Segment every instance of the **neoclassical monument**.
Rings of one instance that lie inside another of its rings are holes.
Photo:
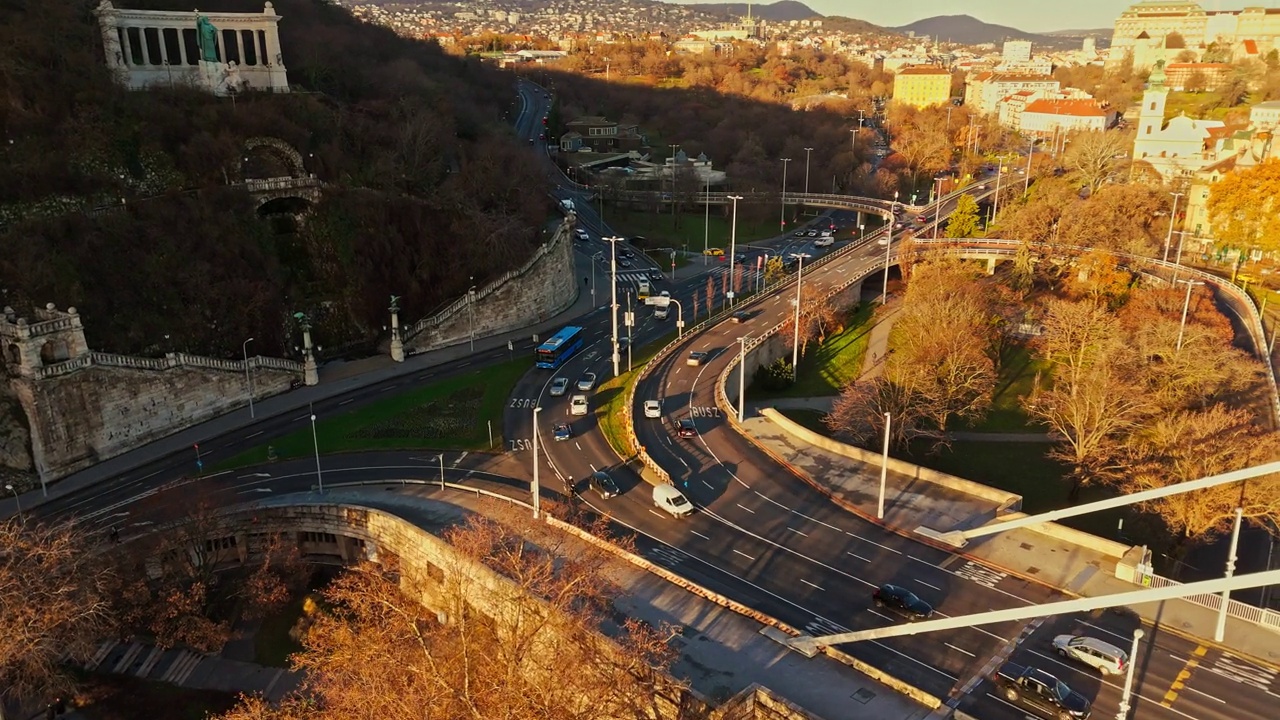
[[[270,2],[266,2],[262,13],[202,13],[198,11],[152,11],[117,8],[108,0],[102,0],[96,11],[102,32],[106,62],[116,73],[120,82],[130,89],[183,84],[203,88],[217,95],[230,95],[246,91],[289,92],[287,74],[280,46],[277,26],[280,19]]]

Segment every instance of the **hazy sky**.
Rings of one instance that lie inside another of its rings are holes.
[[[923,18],[944,15],[969,15],[985,22],[1013,27],[1030,32],[1038,32],[1071,29],[1111,28],[1119,14],[1137,0],[902,0],[895,2],[880,0],[803,0],[812,10],[825,15],[841,15],[861,19],[886,27],[902,26]],[[1205,9],[1237,9],[1246,5],[1275,5],[1277,0],[1200,0]],[[666,0],[686,4],[696,4],[696,0]]]

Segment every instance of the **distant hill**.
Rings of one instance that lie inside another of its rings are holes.
[[[780,21],[801,20],[824,17],[803,3],[795,0],[781,0],[770,4],[751,4],[751,16],[771,21]],[[709,14],[723,16],[727,18],[734,18],[747,15],[747,3],[697,3],[692,5],[695,9]]]
[[[892,31],[864,20],[840,16],[827,16],[823,19],[822,30],[838,32],[869,34],[897,34]]]
[[[935,36],[940,40],[969,45],[988,43],[998,44],[1006,40],[1030,40],[1034,42],[1052,43],[1056,40],[1048,36],[1023,31],[1015,28],[987,23],[967,15],[939,16],[923,19],[907,25],[889,29],[902,33],[913,32],[918,36]]]
[[[1100,40],[1110,37],[1114,32],[1113,28],[1097,28],[1095,29],[1076,29],[1060,30],[1044,33],[1046,35],[1058,37],[1083,37],[1092,36],[1096,37]]]

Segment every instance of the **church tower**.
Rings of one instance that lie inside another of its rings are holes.
[[[1137,138],[1138,142],[1149,136],[1158,135],[1163,127],[1168,89],[1165,85],[1166,76],[1164,70],[1164,61],[1157,61],[1144,92],[1139,115]]]

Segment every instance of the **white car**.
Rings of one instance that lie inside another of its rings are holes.
[[[566,394],[569,382],[567,378],[561,377],[553,378],[549,391],[550,396],[557,397],[562,396]]]
[[[881,247],[887,247],[890,242],[890,238],[887,234],[877,240],[877,244]]]
[[[655,400],[646,400],[643,404],[644,416],[647,418],[661,418],[661,406],[659,402]]]
[[[570,413],[572,415],[579,416],[586,415],[588,410],[588,403],[586,395],[576,395],[571,398]]]
[[[1085,636],[1059,635],[1053,639],[1053,646],[1061,656],[1072,659],[1097,670],[1104,675],[1117,675],[1124,672],[1128,658],[1127,653],[1115,646],[1097,639]]]
[[[814,247],[825,247],[832,246],[835,240],[832,236],[824,236],[814,242]]]

